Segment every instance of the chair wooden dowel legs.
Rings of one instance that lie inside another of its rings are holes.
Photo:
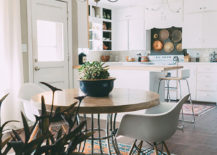
[[[163,140],[163,145],[166,151],[167,155],[170,155],[170,152],[165,142]]]
[[[158,151],[156,143],[154,143],[154,155],[158,155]]]
[[[129,155],[132,155],[134,147],[135,147],[137,140],[135,140],[130,150]]]
[[[142,146],[143,145],[143,141],[141,141],[138,147],[138,155],[140,155]]]

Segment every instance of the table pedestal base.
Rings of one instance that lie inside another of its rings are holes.
[[[107,154],[112,155],[112,147],[113,149],[115,154],[119,155],[120,153],[117,142],[115,136],[115,135],[117,131],[116,125],[116,121],[117,113],[113,114],[107,114],[106,127],[104,128],[102,128],[100,120],[100,114],[91,114],[91,124],[89,130],[86,124],[84,132],[90,132],[94,133],[88,140],[92,141],[91,142],[91,153],[92,155],[95,154],[94,151],[94,141],[99,141],[100,153],[101,154]],[[102,140],[106,140],[107,144],[108,151],[107,153],[103,151]],[[78,149],[81,152],[83,152],[85,148],[86,144],[86,141],[84,141],[83,144],[80,145]],[[87,118],[85,113],[84,116],[84,120],[87,121]],[[105,136],[102,136],[101,132],[105,132]],[[94,127],[95,122],[97,124],[97,128]],[[94,115],[97,115],[97,117],[95,120]]]

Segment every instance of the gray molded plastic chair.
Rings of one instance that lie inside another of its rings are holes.
[[[37,108],[35,107],[33,102],[31,102],[31,97],[32,97],[37,94],[44,92],[46,91],[39,86],[39,85],[32,83],[26,83],[22,85],[19,91],[19,92],[18,96],[23,105],[24,111],[25,114],[29,121],[30,120],[31,122],[35,122],[35,115],[38,116],[39,114],[39,112]]]
[[[127,114],[123,117],[116,135],[116,137],[120,136],[124,136],[139,140],[142,142],[145,141],[152,145],[155,151],[155,154],[158,155],[158,151],[157,146],[159,143],[163,144],[166,150],[167,154],[171,154],[170,153],[166,145],[165,141],[171,137],[176,131],[179,119],[179,115],[183,104],[188,100],[189,96],[189,94],[182,99],[174,106],[171,106],[171,104],[163,104],[160,106],[155,108],[155,107],[151,108],[151,109],[146,111],[146,114],[142,115],[137,115]],[[132,151],[136,145],[136,141],[135,141],[131,149],[130,153],[131,155]],[[143,143],[140,143],[140,147],[136,147],[139,152],[141,152],[141,144]]]

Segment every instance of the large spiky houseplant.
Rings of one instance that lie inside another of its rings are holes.
[[[0,141],[1,149],[6,148],[4,152],[8,152],[12,148],[17,155],[27,155],[31,154],[38,155],[42,154],[51,155],[66,155],[81,154],[76,151],[77,146],[83,141],[89,137],[93,133],[86,133],[82,132],[83,127],[85,126],[86,122],[84,121],[80,123],[76,119],[78,115],[80,103],[85,96],[77,97],[78,102],[72,103],[72,105],[65,109],[59,107],[55,111],[47,112],[44,98],[42,95],[41,102],[41,116],[35,116],[36,120],[33,127],[29,127],[26,119],[23,113],[21,113],[24,130],[24,137],[20,135],[18,131],[12,130],[11,136],[4,141]],[[61,121],[60,120],[64,121],[67,127],[66,129],[60,127],[56,132],[52,132],[52,124]],[[54,96],[55,91],[63,91],[50,85],[46,83],[42,83],[49,87],[52,91]],[[53,100],[51,109],[53,109]],[[0,135],[2,133],[0,127]],[[37,128],[37,135],[36,133]]]

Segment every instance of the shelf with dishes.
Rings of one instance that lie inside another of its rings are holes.
[[[108,50],[112,50],[112,10],[110,9],[104,8],[97,6],[89,5],[89,49],[92,50],[101,50],[99,51]]]

